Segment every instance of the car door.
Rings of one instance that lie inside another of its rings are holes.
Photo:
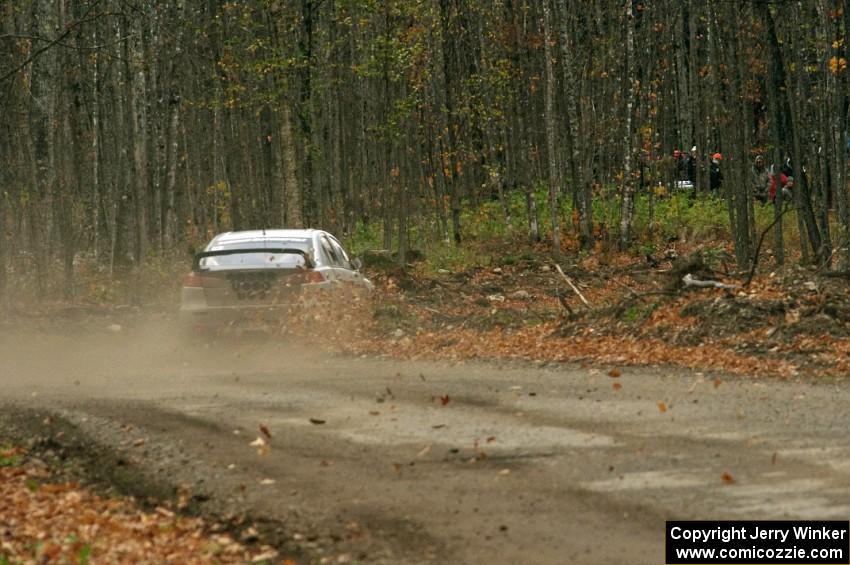
[[[323,233],[318,236],[318,243],[323,258],[322,263],[322,270],[326,279],[336,284],[345,280],[342,276],[341,260],[329,239],[327,235]]]
[[[337,270],[339,279],[354,285],[368,287],[368,283],[361,273],[354,268],[347,253],[337,239],[332,236],[328,235],[328,239],[334,250],[336,255],[339,259],[339,266]]]

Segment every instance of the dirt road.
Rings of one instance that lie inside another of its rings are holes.
[[[662,563],[664,519],[769,518],[847,519],[850,514],[850,439],[847,434],[850,392],[847,382],[798,382],[720,377],[672,370],[620,369],[621,377],[608,376],[609,367],[429,363],[328,357],[299,344],[233,342],[193,348],[181,348],[163,325],[149,324],[119,331],[30,332],[0,334],[0,398],[5,426],[15,426],[19,433],[52,437],[57,446],[89,442],[127,489],[143,494],[154,485],[176,488],[194,509],[226,518],[244,515],[285,542],[285,549],[307,561],[382,563]],[[266,455],[255,444],[261,423],[271,432]]]

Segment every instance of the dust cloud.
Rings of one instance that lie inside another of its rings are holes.
[[[132,388],[135,379],[164,379],[198,375],[234,375],[300,366],[306,370],[328,356],[351,350],[358,340],[369,340],[370,306],[368,301],[341,303],[334,301],[301,308],[280,320],[245,329],[238,325],[222,326],[199,334],[179,323],[176,313],[138,313],[122,316],[100,316],[78,320],[47,318],[6,321],[0,328],[0,384],[6,397],[32,393],[59,394],[65,386],[112,387],[117,384]]]

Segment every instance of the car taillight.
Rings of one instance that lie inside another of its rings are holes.
[[[325,278],[320,272],[316,271],[308,271],[303,277],[305,283],[320,283],[325,282]]]
[[[203,277],[195,272],[191,272],[185,276],[183,280],[183,286],[188,287],[203,288]]]

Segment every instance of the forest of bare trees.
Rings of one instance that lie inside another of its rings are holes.
[[[144,263],[148,258],[204,243],[216,231],[267,226],[320,227],[345,235],[368,223],[382,226],[385,248],[395,247],[403,263],[411,231],[435,241],[466,242],[461,212],[486,200],[524,199],[529,239],[550,239],[556,257],[566,236],[591,249],[599,228],[592,213],[599,199],[616,199],[621,217],[612,229],[623,249],[642,236],[633,229],[634,199],[652,185],[674,181],[673,150],[697,147],[696,190],[707,198],[709,155],[723,153],[723,191],[738,267],[748,268],[757,242],[750,167],[756,154],[778,169],[789,158],[797,179],[789,204],[777,197],[774,257],[781,262],[783,246],[795,246],[805,262],[849,266],[850,218],[847,187],[850,4],[845,0],[763,0],[710,2],[703,0],[144,0],[0,0],[0,294],[10,273],[31,275],[35,285],[43,284],[46,270],[63,264],[66,293],[73,293],[76,260],[85,256],[112,270]],[[798,222],[799,241],[782,241],[782,222]],[[547,194],[549,218],[538,217],[537,192]],[[794,209],[780,219],[783,205]]]

